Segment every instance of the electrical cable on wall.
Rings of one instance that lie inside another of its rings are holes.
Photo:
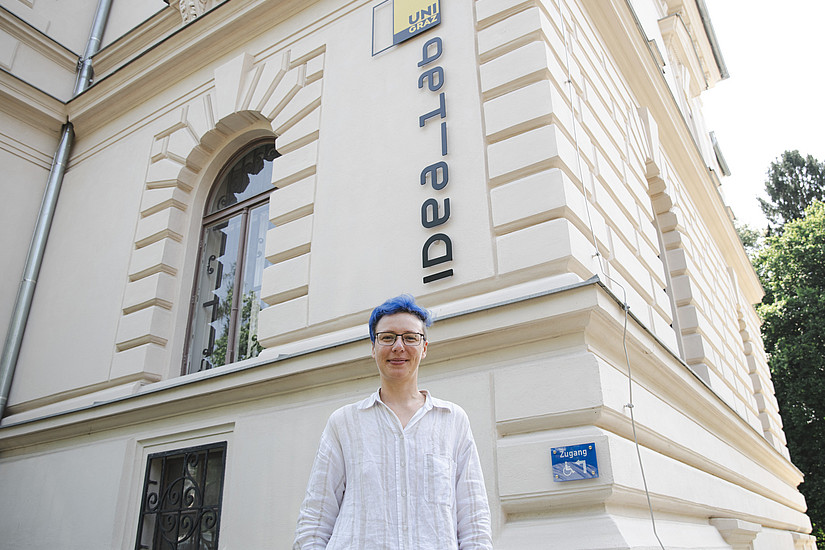
[[[638,441],[634,412],[633,393],[633,380],[627,345],[627,327],[629,307],[627,300],[627,292],[624,286],[608,275],[607,271],[603,262],[605,261],[599,250],[590,212],[590,204],[585,187],[581,163],[581,155],[577,136],[575,107],[573,99],[577,96],[573,87],[570,65],[568,37],[572,42],[563,13],[561,17],[563,40],[564,44],[568,91],[570,100],[573,137],[576,151],[578,177],[585,200],[584,203],[594,251],[594,256],[597,260],[601,274],[622,291],[622,307],[624,315],[622,341],[628,377],[628,402],[625,406],[630,414],[632,433],[651,521],[653,533],[661,549],[666,550],[658,534],[647,482]],[[567,12],[572,16],[572,12],[568,7]],[[566,7],[566,2],[561,3]]]

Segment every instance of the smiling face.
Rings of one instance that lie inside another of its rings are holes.
[[[372,348],[372,355],[378,367],[382,382],[394,384],[405,383],[412,383],[417,385],[417,378],[419,363],[426,356],[427,342],[423,339],[419,345],[405,345],[398,337],[392,346],[385,346],[374,342]],[[424,333],[424,323],[415,315],[408,313],[397,313],[383,316],[376,325],[375,332],[392,332],[396,334],[401,334],[410,332]]]

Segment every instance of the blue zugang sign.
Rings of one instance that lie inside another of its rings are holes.
[[[574,445],[563,447],[555,447],[551,449],[551,457],[554,481],[558,482],[597,478],[599,477],[595,443],[585,443],[587,444]]]
[[[440,0],[393,0],[393,44],[396,45],[439,24],[441,20],[440,11]]]

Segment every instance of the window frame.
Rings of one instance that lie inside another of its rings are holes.
[[[147,511],[147,503],[151,501],[149,489],[152,484],[157,484],[157,496],[166,493],[180,478],[176,479],[165,487],[163,475],[165,461],[170,457],[181,457],[186,465],[187,457],[195,454],[204,453],[205,468],[202,476],[204,484],[202,493],[206,494],[206,481],[208,473],[208,460],[211,452],[221,451],[222,455],[217,502],[215,506],[208,505],[202,502],[197,514],[196,527],[203,520],[203,508],[212,509],[215,514],[214,539],[212,547],[217,549],[219,543],[220,525],[228,459],[228,444],[226,440],[191,447],[167,450],[149,454],[146,459],[142,488],[140,495],[141,499],[134,550],[158,550],[154,547],[158,541],[158,530],[162,527],[158,516],[163,512],[161,496],[157,500],[155,511]],[[152,525],[151,546],[142,545],[143,532],[150,515],[155,515]],[[161,460],[161,477],[156,481],[151,480],[152,468],[154,460]],[[191,539],[191,535],[180,541],[175,542],[175,549],[182,542],[186,542]],[[176,509],[179,519],[182,511],[187,509],[182,506]],[[182,491],[180,496],[181,502],[186,498],[186,491]],[[197,531],[193,528],[193,534]]]
[[[198,251],[196,258],[194,279],[191,290],[183,351],[180,370],[181,376],[211,369],[190,369],[193,339],[192,334],[196,316],[200,286],[202,281],[201,267],[206,245],[206,234],[209,227],[222,219],[229,220],[238,215],[242,214],[242,225],[239,240],[238,258],[235,269],[236,273],[243,274],[246,266],[246,240],[248,236],[248,217],[250,211],[267,203],[271,194],[278,187],[272,187],[240,202],[210,214],[208,212],[223,179],[226,175],[242,157],[261,145],[270,144],[275,148],[275,136],[268,136],[247,142],[240,148],[225,162],[216,176],[211,182],[200,220]],[[243,300],[232,300],[227,338],[227,356],[224,365],[236,362],[235,355],[234,337],[238,330],[238,317]],[[233,296],[237,296],[242,284],[243,277],[235,277],[233,285]],[[276,158],[281,156],[276,147]]]

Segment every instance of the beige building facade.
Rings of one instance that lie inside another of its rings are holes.
[[[0,291],[0,328],[12,335],[20,305],[17,286],[32,260],[29,244],[67,121],[74,136],[17,355],[7,368],[12,381],[0,428],[0,530],[3,548],[288,548],[321,431],[330,412],[373,392],[378,384],[366,323],[371,308],[389,297],[409,292],[436,315],[420,385],[468,411],[484,470],[496,548],[812,550],[816,547],[798,485],[803,479],[788,455],[755,310],[763,292],[737,237],[720,188],[725,163],[702,115],[702,93],[728,76],[703,0],[446,0],[417,4],[407,23],[417,33],[393,44],[394,15],[411,2],[347,0],[113,1],[89,88],[75,94],[76,70],[96,14],[94,3],[0,0],[0,133],[7,284]],[[587,467],[555,456],[589,448]]]

